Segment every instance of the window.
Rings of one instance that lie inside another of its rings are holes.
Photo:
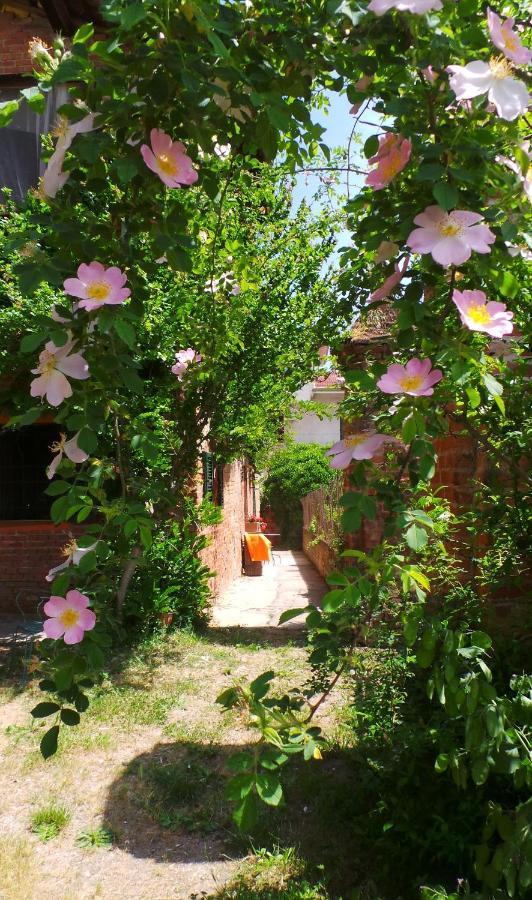
[[[15,431],[4,429],[0,430],[0,520],[18,520],[29,519],[48,520],[52,499],[43,493],[49,482],[45,471],[53,456],[49,446],[59,438],[59,428],[55,425],[34,425]]]
[[[209,497],[217,506],[223,506],[223,491],[224,487],[223,474],[223,464],[215,464],[213,453],[207,452],[202,452],[203,483],[203,497]]]
[[[47,93],[46,111],[40,115],[31,110],[24,100],[8,126],[0,130],[0,187],[9,187],[15,200],[22,201],[30,188],[35,187],[45,167],[41,160],[41,135],[47,133],[55,122],[58,107],[65,103],[67,96],[66,88],[62,86]],[[0,102],[16,99],[20,96],[20,87],[0,87]],[[27,87],[27,81],[20,86]]]

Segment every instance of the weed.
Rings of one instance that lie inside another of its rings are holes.
[[[115,839],[115,835],[110,829],[103,826],[100,826],[93,829],[86,829],[80,832],[75,841],[76,845],[84,849],[101,848],[111,848]]]
[[[70,819],[70,814],[64,806],[50,802],[50,803],[38,809],[32,814],[30,822],[32,832],[36,834],[42,842],[46,842],[58,836],[68,823]]]
[[[260,849],[254,851],[254,856],[245,861],[233,882],[212,895],[212,900],[251,900],[258,898],[265,900],[327,900],[328,894],[321,883],[311,883],[306,877],[306,865],[297,855],[293,847],[282,848],[276,847],[272,850]]]

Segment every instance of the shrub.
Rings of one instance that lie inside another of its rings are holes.
[[[139,618],[148,624],[156,624],[156,614],[170,612],[174,613],[174,624],[182,627],[199,624],[205,620],[210,594],[208,581],[212,574],[208,567],[203,564],[199,554],[208,544],[209,538],[201,529],[219,521],[219,510],[210,503],[204,502],[197,508],[191,499],[185,505],[185,513],[180,521],[168,520],[155,533],[153,543],[142,564],[137,571],[126,602],[126,617],[130,625],[137,627]]]
[[[301,548],[302,538],[302,519],[301,498],[310,492],[332,481],[335,475],[325,455],[325,447],[315,444],[301,444],[297,443],[277,450],[272,453],[267,464],[267,475],[262,488],[262,507],[271,507],[280,529],[282,545],[296,549]]]

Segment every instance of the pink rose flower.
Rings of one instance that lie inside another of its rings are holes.
[[[70,173],[62,171],[63,162],[67,151],[70,147],[77,134],[91,132],[94,128],[94,114],[90,113],[79,121],[71,124],[68,119],[61,117],[53,132],[58,138],[56,146],[50,158],[40,183],[40,192],[44,197],[54,198],[70,177]]]
[[[513,332],[513,323],[512,325],[513,312],[508,311],[505,304],[493,301],[488,301],[485,292],[478,290],[466,290],[462,292],[455,289],[452,298],[459,311],[462,323],[470,330],[486,333],[498,339]]]
[[[415,14],[421,15],[432,10],[438,10],[442,9],[442,4],[441,0],[371,0],[367,8],[378,16],[381,16],[390,10],[394,8],[400,11],[406,11]]]
[[[377,190],[382,189],[388,185],[398,173],[402,171],[409,161],[412,147],[411,141],[402,136],[391,133],[379,136],[379,148],[377,153],[367,161],[371,164],[376,164],[376,168],[368,174],[365,183]]]
[[[187,348],[189,349],[179,351],[175,354],[176,362],[171,369],[172,373],[178,377],[178,380],[182,380],[184,375],[191,364],[201,362],[202,356],[197,351],[192,348]]]
[[[371,459],[386,440],[391,440],[390,436],[384,434],[372,433],[351,435],[336,443],[326,452],[326,456],[334,457],[330,460],[331,467],[335,469],[343,469],[347,468],[353,459],[358,460]]]
[[[122,304],[131,294],[130,289],[124,287],[128,277],[116,266],[105,268],[101,263],[94,261],[89,264],[81,264],[77,271],[77,278],[69,278],[64,281],[64,289],[67,294],[79,298],[78,308],[84,309],[89,312],[99,308],[103,305],[113,305]]]
[[[529,65],[532,61],[532,51],[523,45],[520,39],[513,28],[515,21],[512,17],[508,18],[503,22],[497,13],[488,8],[487,15],[489,33],[492,41],[495,46],[502,51],[507,58],[517,65]]]
[[[402,269],[396,262],[395,267],[395,271],[385,280],[383,284],[370,295],[370,302],[374,302],[382,300],[389,296],[405,275],[410,261],[410,256],[408,256],[404,259]]]
[[[477,60],[469,63],[465,66],[451,65],[446,68],[451,74],[449,83],[458,101],[468,100],[487,93],[488,101],[494,104],[498,116],[508,121],[512,121],[527,111],[529,100],[529,95],[526,85],[521,81],[512,77],[512,67],[504,57],[492,58],[489,63]]]
[[[61,433],[59,441],[51,445],[50,449],[57,454],[53,459],[46,471],[47,477],[52,480],[64,454],[74,463],[83,463],[89,458],[88,454],[79,447],[77,443],[79,432],[67,441],[66,434]]]
[[[52,341],[46,343],[44,350],[40,353],[38,366],[30,371],[39,376],[31,382],[30,393],[32,397],[46,397],[51,406],[59,406],[62,401],[72,395],[72,388],[66,376],[77,379],[84,380],[88,378],[90,374],[87,362],[79,352],[71,353],[74,345],[74,341],[70,340],[63,346],[57,348]]]
[[[61,553],[65,558],[65,561],[57,566],[50,569],[44,579],[48,582],[52,582],[56,574],[71,565],[78,565],[85,554],[95,549],[98,541],[87,547],[80,548],[75,540],[72,540],[62,548]]]
[[[473,250],[479,253],[490,253],[490,246],[495,240],[495,236],[488,226],[479,224],[483,218],[480,214],[461,210],[456,210],[448,213],[438,206],[432,204],[414,219],[414,223],[420,226],[412,231],[407,240],[408,246],[415,252],[422,254],[431,253],[434,260],[443,266],[460,265],[469,259]]]
[[[374,80],[374,75],[364,75],[355,83],[354,87],[356,91],[362,92],[366,92],[368,88]],[[349,111],[351,115],[357,115],[364,101],[361,101],[356,103],[351,107]]]
[[[421,360],[415,357],[404,366],[397,364],[390,365],[385,373],[376,384],[382,392],[391,394],[398,393],[407,394],[411,396],[430,396],[434,393],[433,386],[442,379],[443,375],[440,369],[432,369],[432,364],[430,359]]]
[[[51,596],[49,601],[44,606],[44,613],[51,617],[44,621],[43,630],[48,638],[55,639],[63,637],[65,644],[70,645],[80,643],[83,639],[85,631],[92,630],[96,622],[95,613],[87,608],[90,602],[88,597],[82,594],[77,590],[69,590],[65,598],[58,596]]]
[[[164,184],[171,188],[177,188],[183,185],[190,185],[198,181],[198,173],[193,167],[191,159],[186,153],[184,145],[180,142],[173,142],[171,137],[163,131],[158,129],[152,129],[150,133],[151,148],[145,144],[141,146],[141,153],[145,163],[152,171],[156,173]]]

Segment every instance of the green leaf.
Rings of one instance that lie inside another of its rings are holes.
[[[49,496],[58,496],[65,493],[70,490],[71,484],[63,481],[57,480],[59,481],[54,481],[45,489],[45,493]]]
[[[283,793],[281,784],[278,778],[270,774],[258,773],[256,779],[256,786],[259,797],[267,804],[273,806],[278,806],[282,799]]]
[[[343,511],[342,518],[342,526],[345,531],[350,532],[358,531],[360,528],[362,519],[360,510],[354,507],[351,507]]]
[[[501,295],[506,298],[513,299],[516,297],[520,289],[520,283],[510,270],[503,271],[495,270],[497,271],[492,270],[491,272],[498,290]]]
[[[414,523],[407,529],[405,536],[408,546],[413,550],[417,552],[421,550],[427,544],[428,536],[426,530],[418,525]]]
[[[435,767],[436,772],[440,773],[444,772],[448,768],[449,762],[449,758],[447,754],[441,752],[438,756],[435,762]]]
[[[79,432],[77,443],[80,448],[87,453],[90,454],[94,453],[97,449],[98,445],[98,440],[96,434],[88,426],[84,426]]]
[[[237,801],[242,799],[249,794],[253,787],[255,782],[255,776],[254,772],[240,772],[240,773],[230,778],[225,788],[225,797],[229,800]]]
[[[43,718],[54,714],[59,711],[60,707],[57,703],[44,701],[36,705],[31,711],[31,715],[35,718]]]
[[[20,343],[20,350],[23,352],[34,352],[42,343],[48,339],[47,332],[40,331],[24,335]]]
[[[379,146],[379,139],[378,135],[370,135],[365,142],[363,150],[364,156],[368,159],[376,154],[378,150]]]
[[[286,610],[280,616],[278,624],[281,625],[290,620],[308,611],[310,607],[305,607],[303,608],[297,608]]]
[[[481,785],[485,783],[489,774],[489,765],[487,759],[484,757],[478,757],[473,763],[471,767],[471,774],[473,782],[477,785]]]
[[[274,670],[270,670],[260,675],[250,683],[250,690],[255,699],[260,699],[266,695],[270,687],[270,683],[275,676]]]
[[[455,209],[458,203],[458,193],[455,187],[445,182],[440,182],[434,186],[432,193],[438,203],[444,210],[449,211]]]
[[[227,767],[233,772],[242,773],[252,769],[254,765],[254,757],[251,753],[239,752],[230,757],[227,762]]]
[[[128,29],[132,28],[137,24],[147,17],[149,11],[146,4],[138,0],[137,2],[129,3],[121,14],[120,19],[120,24],[123,28]]]
[[[59,726],[55,725],[44,734],[40,742],[40,750],[43,757],[45,759],[49,758],[57,752],[59,730]]]
[[[65,724],[69,726],[74,726],[80,723],[80,717],[79,713],[75,710],[70,708],[65,708],[61,710],[61,721]]]
[[[503,392],[503,387],[494,377],[487,373],[482,376],[484,384],[489,394],[493,397],[501,396]]]
[[[82,25],[75,33],[72,39],[72,43],[85,43],[93,36],[94,32],[94,27],[93,23],[89,22]]]
[[[70,667],[66,668],[57,670],[54,674],[54,680],[57,690],[60,691],[68,689],[72,683],[72,672]]]
[[[38,114],[44,113],[46,106],[46,98],[37,87],[32,87],[21,90],[21,92],[31,109]]]
[[[236,824],[241,832],[248,832],[252,830],[256,823],[257,819],[257,806],[255,794],[249,793],[237,807],[234,812],[233,817]]]
[[[19,110],[20,100],[9,100],[0,103],[0,128],[6,127],[10,122],[14,115]]]
[[[328,592],[322,599],[321,604],[324,611],[330,613],[337,611],[340,606],[345,602],[346,594],[344,590],[339,589]]]
[[[126,320],[122,318],[116,318],[113,324],[116,332],[124,343],[131,349],[135,348],[136,340],[136,332],[132,325]]]

